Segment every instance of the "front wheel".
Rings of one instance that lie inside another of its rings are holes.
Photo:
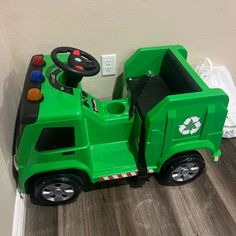
[[[34,184],[33,191],[31,195],[32,200],[35,204],[44,205],[58,205],[67,203],[71,202],[77,198],[81,191],[82,182],[81,178],[75,175],[71,174],[57,174],[53,175],[49,175],[47,177],[46,175],[36,180]]]
[[[190,152],[181,153],[177,155],[176,155],[166,162],[163,167],[161,171],[161,177],[165,184],[170,185],[181,185],[190,182],[194,180],[201,175],[205,167],[204,159],[203,158],[200,153],[196,151],[192,151]]]

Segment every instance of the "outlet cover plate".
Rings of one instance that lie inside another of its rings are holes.
[[[106,55],[102,55],[101,58],[101,70],[102,76],[104,76],[115,75],[116,73],[116,54],[108,54]]]

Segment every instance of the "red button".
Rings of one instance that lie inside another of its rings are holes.
[[[74,67],[80,70],[84,70],[84,67],[80,66],[76,66]]]
[[[74,50],[73,53],[75,55],[80,56],[80,50]]]
[[[34,56],[32,60],[32,64],[36,66],[44,66],[45,62],[43,56],[41,55],[37,55],[39,56]]]

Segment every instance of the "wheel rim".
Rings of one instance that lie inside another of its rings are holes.
[[[189,180],[193,178],[198,174],[200,169],[196,162],[190,162],[192,163],[183,164],[177,167],[172,171],[171,175],[173,180],[177,182],[184,182]]]
[[[67,200],[71,198],[74,194],[74,189],[72,185],[65,183],[52,183],[54,184],[50,184],[44,187],[42,191],[42,196],[47,200],[53,202],[62,202]]]

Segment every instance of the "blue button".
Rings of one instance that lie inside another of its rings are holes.
[[[44,81],[44,77],[40,71],[36,70],[35,70],[31,72],[30,79],[31,81],[36,83],[39,82],[43,82]]]

